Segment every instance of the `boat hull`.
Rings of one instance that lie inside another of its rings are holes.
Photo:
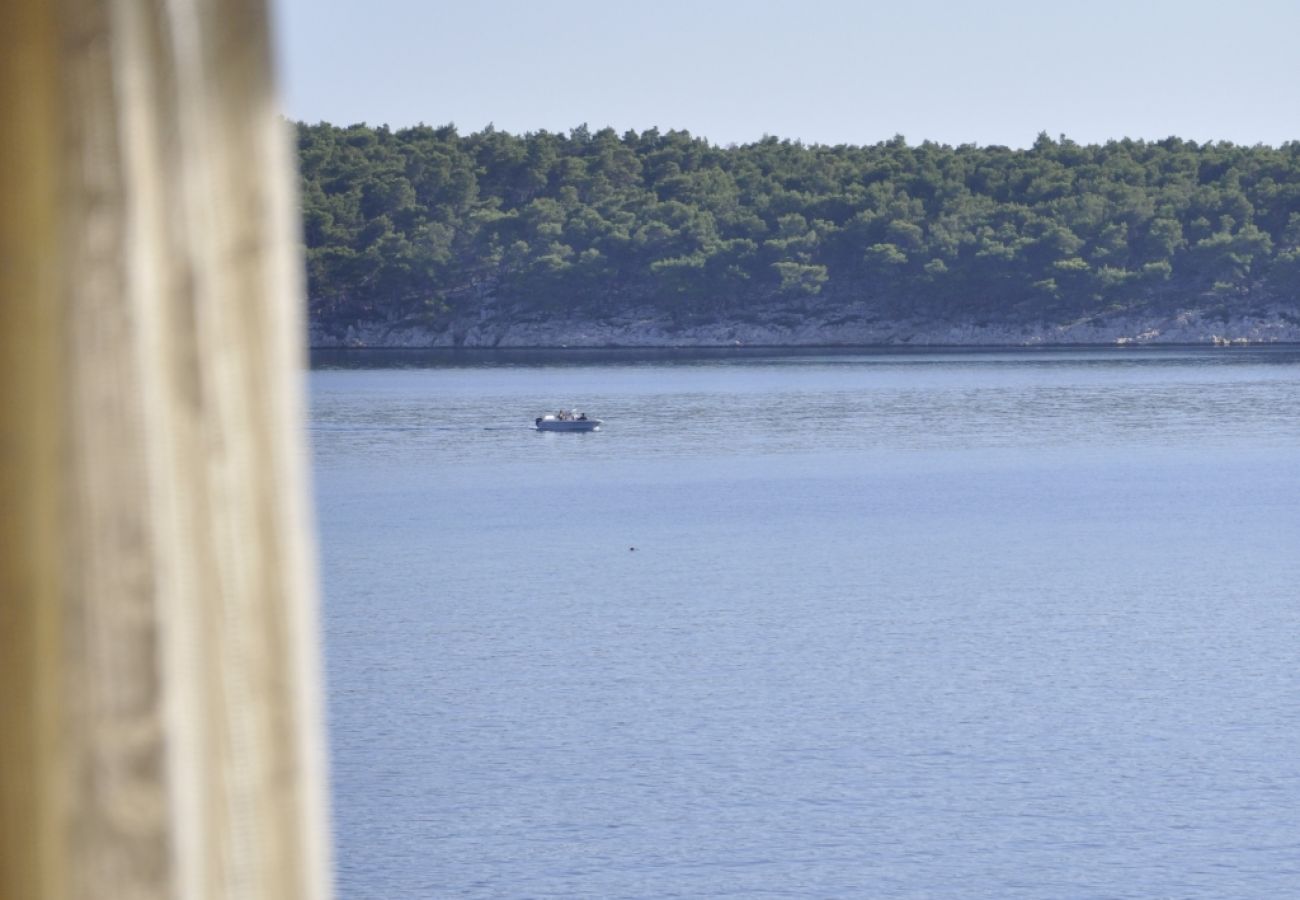
[[[535,423],[536,429],[540,431],[573,432],[589,432],[597,430],[602,423],[596,419],[574,420],[543,419]]]

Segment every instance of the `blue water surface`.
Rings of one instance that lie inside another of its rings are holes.
[[[545,897],[1275,897],[1300,895],[1300,456],[1300,350],[1282,349],[884,353],[814,352],[323,353],[311,374],[312,424],[323,573],[338,878],[342,898]],[[575,405],[607,423],[595,434],[537,433],[534,416]]]

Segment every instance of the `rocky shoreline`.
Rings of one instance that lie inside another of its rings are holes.
[[[1191,308],[1164,315],[1113,315],[1060,324],[1015,324],[976,322],[948,322],[871,317],[864,308],[793,312],[787,309],[750,311],[744,321],[719,321],[701,324],[679,324],[660,311],[646,308],[600,319],[545,316],[522,310],[482,310],[472,319],[453,320],[434,325],[408,321],[359,323],[332,332],[312,323],[309,335],[312,348],[665,348],[751,346],[995,346],[1095,345],[1104,346],[1182,344],[1218,345],[1300,343],[1300,306],[1276,305],[1260,312],[1227,318]]]

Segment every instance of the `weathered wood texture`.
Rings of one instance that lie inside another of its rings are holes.
[[[329,895],[315,588],[312,574],[301,424],[302,322],[289,145],[273,99],[266,8],[253,0],[5,0],[0,15],[0,424],[0,900],[63,898],[289,900]]]

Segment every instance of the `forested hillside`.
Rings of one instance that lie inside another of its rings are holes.
[[[597,318],[639,305],[684,322],[739,318],[758,305],[855,302],[887,314],[967,321],[1052,322],[1193,304],[1228,316],[1279,303],[1293,307],[1300,292],[1300,141],[1274,148],[1194,143],[1173,138],[1153,143],[1123,140],[1090,147],[1041,135],[1030,150],[908,143],[900,138],[872,146],[808,146],[773,138],[724,149],[680,131],[539,133],[517,136],[493,130],[460,136],[453,126],[402,129],[298,125],[311,318],[318,328],[339,329],[358,322],[415,321],[429,324],[471,314],[486,303]]]

